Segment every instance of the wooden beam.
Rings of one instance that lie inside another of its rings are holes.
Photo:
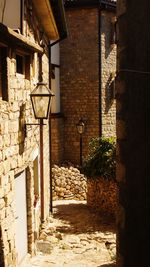
[[[8,27],[7,27],[1,23],[0,24],[0,42],[1,42],[7,45],[11,43],[12,46],[15,46],[27,49],[31,51],[41,53],[43,52],[43,48],[42,48],[37,44],[32,42],[27,38],[21,34],[17,33],[13,30]]]

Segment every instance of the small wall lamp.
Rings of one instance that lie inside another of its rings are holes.
[[[81,118],[77,124],[76,125],[76,126],[78,133],[82,135],[84,133],[85,129],[85,123],[82,118]]]
[[[76,125],[77,130],[80,135],[80,167],[82,167],[82,136],[85,130],[85,123],[83,119],[81,118],[80,118],[78,123]]]

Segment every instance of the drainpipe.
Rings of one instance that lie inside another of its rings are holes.
[[[99,73],[99,137],[103,136],[102,135],[102,55],[101,38],[101,0],[99,0],[98,11],[98,41],[99,39],[98,46],[98,53],[99,67],[99,71],[98,69]]]
[[[41,191],[40,195],[41,199],[41,219],[42,223],[44,222],[45,218],[44,205],[45,201],[44,196],[44,162],[43,145],[43,119],[40,119],[39,123],[40,127],[40,187]],[[42,70],[42,58],[43,54],[38,54],[39,62],[39,82],[42,82],[43,80],[42,73],[43,75]]]
[[[23,0],[21,0],[20,3],[20,29],[22,35],[23,33]]]
[[[51,112],[50,110],[49,123],[49,154],[50,168],[49,173],[50,171],[50,212],[53,213],[53,200],[52,183],[52,141],[51,124]],[[51,47],[55,45],[65,39],[67,36],[64,37],[57,40],[51,44],[50,42],[48,48],[49,54],[49,88],[51,88]]]
[[[53,199],[52,184],[52,143],[51,128],[51,110],[50,108],[49,123],[49,162],[50,162],[49,166],[50,178],[50,212],[53,213],[53,207],[52,203]],[[49,59],[49,88],[51,88],[51,47],[50,43],[48,47]]]
[[[43,77],[42,66],[42,59],[43,53],[41,54],[42,53],[38,54],[39,64],[39,74],[38,78],[39,82],[42,82],[43,81]]]

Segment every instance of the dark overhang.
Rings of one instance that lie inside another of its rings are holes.
[[[54,16],[56,23],[60,38],[62,39],[67,37],[67,32],[68,34],[66,21],[65,14],[64,4],[63,0],[50,0]]]
[[[82,7],[80,8],[85,7],[83,8],[101,7],[101,9],[114,10],[116,9],[116,0],[64,0],[65,6],[65,8],[77,8]]]
[[[97,7],[97,6],[99,2],[98,0],[64,0],[65,6],[65,8],[70,8],[85,7]]]
[[[116,8],[116,1],[114,0],[101,0],[100,3],[102,9],[115,10]]]

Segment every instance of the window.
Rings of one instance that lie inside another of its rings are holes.
[[[55,96],[53,99],[51,108],[51,112],[54,113],[60,113],[60,66],[56,64],[52,64],[51,67],[51,88]]]
[[[31,56],[29,55],[24,55],[16,54],[16,73],[21,74],[22,74],[26,77],[24,78],[30,80],[30,70]]]
[[[110,41],[111,45],[117,44],[117,35],[116,24],[117,22],[116,21],[111,23],[111,28],[110,26],[111,32]]]
[[[7,73],[7,47],[0,47],[0,99],[7,101],[8,101],[8,90]]]
[[[30,80],[31,76],[30,69],[31,61],[31,57],[32,56],[29,55],[25,56],[25,78],[29,80]]]
[[[17,55],[16,56],[16,71],[17,73],[24,74],[24,60],[23,56]]]
[[[51,64],[51,79],[55,79],[55,68],[54,64]]]

